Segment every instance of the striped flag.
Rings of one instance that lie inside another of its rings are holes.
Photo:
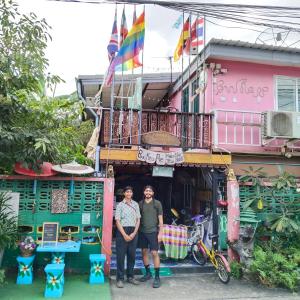
[[[190,18],[188,18],[185,22],[180,36],[174,53],[174,62],[178,61],[181,56],[183,52],[184,47],[187,40],[189,39],[190,35]]]
[[[189,54],[196,51],[198,47],[198,46],[203,45],[204,41],[204,19],[202,18],[197,18],[194,22],[191,28],[191,37],[188,39],[187,40],[184,46],[184,52],[187,54]]]
[[[127,24],[125,12],[125,6],[124,6],[122,15],[120,31],[120,47],[122,46],[123,42],[126,38],[128,33],[128,29]]]
[[[124,65],[123,70],[129,70],[136,67],[140,66],[139,61],[138,63],[137,58],[140,52],[144,47],[145,25],[145,13],[143,12],[137,19],[127,36],[122,45],[117,55],[109,67],[106,78],[105,82],[105,86],[109,86],[112,81],[113,75],[117,67]]]
[[[107,47],[109,62],[111,62],[115,56],[116,52],[118,52],[118,37],[117,20],[117,8],[115,11],[115,16],[112,29],[111,37],[109,43]]]

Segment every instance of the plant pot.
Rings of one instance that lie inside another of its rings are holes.
[[[23,249],[21,250],[20,248],[20,253],[21,251],[20,255],[23,257],[29,257],[33,255],[34,250]]]

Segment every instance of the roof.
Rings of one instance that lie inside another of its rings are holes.
[[[167,94],[171,85],[178,77],[181,73],[172,73],[172,83],[171,80],[171,73],[150,73],[146,74],[143,74],[143,102],[142,106],[146,109],[154,108]],[[94,106],[92,99],[97,93],[103,83],[104,75],[79,75],[77,79],[77,90],[86,101],[88,106]],[[133,94],[134,86],[134,80],[142,75],[140,74],[125,74],[122,79],[122,75],[117,75],[116,74],[114,88],[115,97],[122,96],[122,81],[123,83],[123,96],[130,96]],[[105,108],[110,106],[111,91],[111,87],[104,87],[102,91],[102,104]]]
[[[186,69],[183,75],[183,82],[187,81],[189,74],[193,74],[196,70],[197,66],[200,66],[205,61],[209,59],[218,59],[244,62],[271,65],[294,67],[300,67],[300,48],[285,47],[262,44],[251,43],[237,40],[211,39],[205,47],[191,63],[190,70]],[[173,88],[173,92],[177,91],[182,86],[182,80],[180,75],[175,83]]]

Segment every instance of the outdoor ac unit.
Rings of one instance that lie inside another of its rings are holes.
[[[272,111],[268,111],[263,113],[264,117],[264,122],[263,135],[265,138],[274,137],[284,138],[291,139],[300,139],[300,113],[296,112]]]

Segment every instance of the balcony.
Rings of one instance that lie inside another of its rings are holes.
[[[212,114],[186,113],[168,110],[164,111],[160,110],[151,110],[146,109],[141,111],[129,110],[117,110],[103,109],[102,120],[101,145],[114,147],[123,146],[146,146],[150,144],[146,142],[144,138],[148,132],[163,132],[168,133],[174,136],[178,143],[168,144],[168,147],[172,148],[179,147],[185,149],[211,149],[212,141]],[[165,147],[166,143],[156,144],[152,142],[150,146]]]
[[[263,120],[263,116],[262,112],[227,110],[214,110],[214,116],[213,125],[214,139],[213,143],[215,148],[223,148],[232,152],[251,153],[269,153],[274,152],[281,153],[283,150],[285,154],[292,152],[300,152],[300,145],[299,141],[290,144],[286,139],[275,138],[269,141],[265,142],[262,140]]]

